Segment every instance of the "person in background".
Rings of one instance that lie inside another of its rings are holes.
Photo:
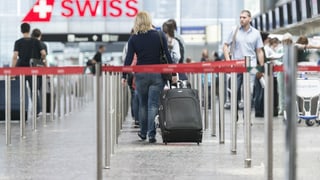
[[[127,76],[127,83],[129,87],[131,94],[131,115],[134,120],[134,125],[135,127],[139,127],[139,120],[138,115],[139,109],[138,94],[135,85],[135,80],[134,73],[128,73]],[[122,60],[124,63],[127,55],[128,47],[128,41],[123,48],[122,56]],[[137,57],[135,53],[131,66],[132,64],[132,66],[136,65],[137,61]],[[134,31],[132,28],[130,34],[133,35]]]
[[[310,44],[307,37],[302,36],[297,40],[296,45],[296,46],[300,48],[298,51],[298,58],[299,56],[298,62],[303,61],[309,61],[312,60],[308,57],[310,53],[309,50],[310,49],[320,49],[320,46],[318,45],[316,45]],[[319,58],[317,59],[315,60],[318,66],[319,64],[320,66],[320,60]],[[319,57],[320,55],[320,54],[317,50],[317,56]],[[300,51],[300,54],[299,52]]]
[[[218,52],[214,51],[212,51],[212,55],[213,61],[221,61],[221,57],[220,59]]]
[[[181,57],[180,52],[179,42],[175,39],[174,34],[174,28],[173,24],[169,22],[164,22],[162,26],[162,30],[166,35],[168,44],[169,52],[174,63],[177,64],[178,64]]]
[[[209,57],[208,52],[208,48],[207,50],[206,48],[202,50],[202,52],[200,62],[203,62],[208,61]]]
[[[98,50],[94,56],[91,60],[88,60],[87,65],[88,66],[90,67],[92,74],[95,74],[96,71],[95,66],[97,63],[102,63],[102,55],[106,50],[105,46],[103,45],[99,45]]]
[[[94,64],[98,63],[102,63],[102,55],[105,51],[106,49],[104,45],[99,45],[98,50],[92,59],[92,63]]]
[[[166,21],[169,23],[172,23],[174,30],[174,37],[178,39],[181,43],[183,47],[185,47],[185,43],[184,40],[178,32],[177,30],[178,30],[176,21],[174,19],[170,19]],[[181,54],[182,59],[184,58],[184,54]],[[182,63],[184,62],[180,62],[178,63]]]
[[[41,49],[42,47],[45,51],[47,56],[48,54],[47,46],[42,40],[41,42],[42,36],[42,31],[41,33],[40,29],[36,28],[34,29],[33,30],[31,34],[31,37],[39,40],[40,41]],[[47,63],[45,59],[44,62],[45,66],[47,66]]]
[[[46,53],[45,48],[41,46],[41,42],[37,39],[35,38],[31,38],[30,33],[30,24],[26,23],[22,23],[20,27],[21,28],[21,32],[23,35],[23,37],[15,41],[14,46],[14,50],[12,60],[12,67],[30,67],[30,59],[32,58],[45,60],[46,58]],[[30,76],[26,76],[26,80],[28,83],[31,93],[31,95],[33,91],[32,86],[32,77]],[[37,100],[37,107],[36,111],[37,115],[37,117],[41,110],[41,103],[38,97]]]
[[[309,43],[308,38],[304,36],[301,36],[297,39],[296,44],[302,45],[303,48],[298,49],[297,56],[298,54],[298,62],[305,62],[309,61],[309,55],[311,54],[309,50],[310,49],[311,49],[311,46],[309,46],[309,48],[307,48]]]
[[[194,61],[190,58],[192,57],[187,57],[186,59],[186,63],[193,63]]]
[[[229,47],[232,47],[232,43],[234,43],[234,48],[232,52],[232,58],[236,60],[239,59],[244,59],[245,56],[249,56],[251,59],[251,66],[264,66],[264,54],[262,49],[263,47],[263,42],[259,31],[250,25],[251,19],[251,12],[247,10],[242,10],[240,14],[240,28],[238,25],[236,29],[232,30],[228,36],[228,37],[224,43],[223,50],[226,61],[230,61],[230,54]],[[237,100],[240,101],[241,97],[241,88],[243,80],[243,74],[238,74],[237,96]],[[251,74],[251,79],[250,84],[251,82],[251,92],[253,92],[253,86],[256,73]]]
[[[164,23],[163,22],[162,28],[163,32],[165,32],[167,36],[169,51],[172,59],[176,64],[181,63],[183,63],[184,53],[184,46],[181,40],[177,37],[176,28],[177,28],[176,25],[175,21],[171,20],[169,20]],[[179,80],[183,81],[187,81],[188,79],[187,75],[184,73],[178,73]]]
[[[160,59],[160,53],[161,47],[160,38],[162,39],[164,51],[167,57],[169,65],[173,63],[169,51],[168,52],[167,40],[164,33],[156,31],[152,26],[152,21],[150,15],[145,11],[140,11],[135,18],[134,23],[134,32],[128,41],[128,49],[124,65],[129,67],[132,63],[134,55],[135,53],[137,56],[137,66],[144,65],[161,64]],[[149,143],[156,143],[156,128],[154,120],[158,112],[160,95],[164,87],[164,81],[160,73],[154,73],[150,74],[146,73],[135,73],[136,83],[136,88],[138,93],[139,101],[139,121],[140,131],[137,135],[143,140],[149,139]],[[123,74],[122,83],[126,83],[126,74]]]
[[[47,56],[48,54],[47,46],[42,40],[41,42],[42,34],[40,30],[41,29],[36,28],[32,30],[31,37],[39,40],[40,41],[41,49],[42,47],[45,51]],[[37,81],[38,79],[37,83],[38,89],[39,94],[42,94],[42,76],[37,76]],[[42,101],[41,99],[42,97],[41,95],[37,97],[39,102],[40,102],[38,106],[40,106]],[[46,67],[47,67],[47,63],[46,59],[43,59],[44,65]],[[36,107],[39,108],[41,109],[41,107]],[[38,110],[39,112],[41,111],[39,110]]]

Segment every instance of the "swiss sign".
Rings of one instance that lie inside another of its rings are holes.
[[[23,22],[46,22],[50,21],[54,5],[54,0],[37,0],[37,1],[26,16],[23,20]]]
[[[128,17],[130,18],[135,17],[138,12],[138,0],[61,0],[59,5],[60,5],[61,12],[59,13],[61,17],[70,18],[75,16],[80,17],[98,17],[96,16],[105,17],[110,17],[114,18],[123,17]],[[55,3],[55,0],[37,0],[31,9],[22,21],[25,22],[50,22]]]

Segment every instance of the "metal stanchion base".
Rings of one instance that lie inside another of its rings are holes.
[[[235,150],[231,150],[231,154],[235,155],[236,153],[237,155],[237,151]]]
[[[104,169],[110,169],[110,166],[105,166]]]
[[[219,144],[226,144],[224,143],[226,142],[223,141],[219,142]]]
[[[251,159],[245,159],[245,168],[251,168]]]
[[[213,134],[210,136],[215,137],[216,137],[216,134]]]

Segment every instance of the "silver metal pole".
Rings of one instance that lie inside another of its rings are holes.
[[[61,76],[59,75],[57,75],[57,112],[58,120],[61,116]]]
[[[50,120],[52,121],[54,120],[54,116],[55,102],[55,98],[54,100],[55,95],[54,92],[55,94],[54,89],[54,76],[52,76],[54,75],[50,76],[50,100],[51,98],[50,103]]]
[[[244,74],[243,72],[244,85],[243,83],[244,91],[244,104],[245,102],[244,109],[244,127],[245,133],[244,131],[245,151],[245,168],[247,168],[251,167],[252,152],[251,139],[252,141],[251,134],[251,98],[250,79],[250,74],[249,72],[245,72]],[[250,64],[251,60],[250,57],[246,56],[245,59],[246,67],[250,67],[252,65]]]
[[[84,105],[85,96],[84,87],[85,89],[84,80],[84,76],[81,76],[81,90],[80,88],[81,94],[81,107],[85,106]]]
[[[203,94],[202,91],[203,87],[202,89],[202,83],[201,74],[197,74],[198,89],[199,93],[200,106],[202,110],[202,106],[203,96],[202,98]]]
[[[265,170],[265,180],[272,180],[273,178],[273,113],[273,108],[274,104],[273,99],[274,94],[273,89],[273,67],[272,63],[269,62],[265,64],[265,70],[264,77],[260,77],[265,79],[266,85],[264,91],[264,124],[265,124],[264,128],[265,134],[264,132],[265,146],[265,154],[264,158]]]
[[[238,114],[237,109],[237,74],[233,72],[234,73],[231,73],[231,110],[231,153],[236,154],[237,148],[237,118]]]
[[[72,84],[72,93],[73,91],[72,96],[72,109],[75,110],[76,108],[76,101],[77,103],[76,98],[76,93],[77,95],[76,89],[77,91],[76,87],[77,77],[75,74],[72,78],[73,79]],[[94,98],[93,96],[92,99]],[[91,86],[90,88],[92,88]],[[93,84],[92,85],[93,87]]]
[[[204,76],[204,82],[203,87],[204,97],[203,95],[204,99],[203,98],[204,105],[204,129],[207,130],[208,128],[208,93],[209,95],[208,90],[208,74],[203,74]]]
[[[216,135],[216,79],[215,75],[217,74],[213,73],[211,75],[211,100],[210,98],[211,102],[211,117],[212,127],[212,131],[211,135],[215,137]]]
[[[33,114],[33,119],[32,117],[33,121],[33,131],[36,131],[37,127],[37,120],[36,122],[37,114],[37,75],[32,75],[32,100],[33,108],[32,106]]]
[[[82,76],[81,75],[79,76],[78,89],[79,92],[78,97],[79,103],[78,104],[80,109],[82,106]]]
[[[102,175],[103,163],[103,123],[101,115],[101,97],[100,99],[101,93],[101,89],[100,91],[101,85],[101,80],[100,76],[101,72],[101,65],[102,64],[98,63],[96,65],[96,115],[97,137],[97,178],[98,180],[102,180],[103,179]]]
[[[25,105],[26,101],[25,96],[25,77],[24,75],[20,75],[20,105],[20,136],[23,138],[25,138],[25,122],[26,118],[25,114],[26,116]]]
[[[292,46],[294,45],[284,45],[284,69],[286,85],[286,111],[287,117],[286,124],[287,122],[286,131],[286,150],[285,154],[286,160],[286,180],[296,180],[296,158],[297,154],[296,150],[297,144],[296,136],[297,130],[297,122],[296,101],[296,76],[297,64],[296,66],[297,58],[297,49]]]
[[[116,109],[116,143],[117,145],[119,141],[120,129],[120,124],[121,126],[120,122],[121,120],[120,109],[121,105],[120,107],[121,100],[120,98],[121,92],[120,77],[119,75],[121,74],[117,73],[116,74],[116,85],[117,91],[115,92],[118,92],[116,96],[117,97],[116,100],[116,107],[115,105]],[[120,94],[119,92],[120,90]]]
[[[68,88],[68,97],[69,109],[68,110],[70,111],[68,111],[71,115],[72,109],[72,97],[71,93],[72,89],[72,76],[70,76],[72,75],[68,76],[68,84],[67,82],[68,86],[67,84]]]
[[[124,98],[125,94],[124,93],[124,88],[121,83],[121,81],[120,72],[118,75],[119,83],[118,81],[119,85],[120,92],[119,97],[119,122],[120,126],[119,124],[119,136],[120,134],[120,130],[122,129],[122,125],[124,118],[123,120],[124,112],[124,102],[125,104]]]
[[[115,94],[117,94],[117,85],[116,80],[117,82],[116,73],[113,73],[113,80],[112,84],[113,90],[112,95],[113,93],[112,100],[112,118],[112,154],[116,153],[115,152],[115,148],[117,136],[117,110],[116,112],[117,99]]]
[[[46,100],[47,96],[46,98],[47,90],[47,82],[46,75],[43,75],[42,78],[42,115],[43,125],[46,126],[47,117],[46,119],[47,111],[47,98]]]
[[[193,83],[194,89],[198,90],[199,93],[198,80],[198,75],[196,74],[192,74],[194,82]],[[199,95],[200,97],[200,94]],[[199,100],[200,100],[200,99],[199,98]]]
[[[111,161],[111,122],[110,115],[111,97],[111,93],[110,74],[111,73],[107,72],[105,74],[105,88],[104,86],[105,92],[104,96],[105,106],[105,167],[106,169],[110,169]]]
[[[225,142],[225,114],[224,103],[225,88],[224,84],[223,86],[225,77],[224,73],[219,73],[219,142],[220,144],[224,144]]]
[[[85,102],[87,102],[87,76],[84,75],[83,78],[83,104],[84,106]]]
[[[77,99],[77,103],[75,104],[77,104],[77,108],[80,109],[80,83],[81,81],[80,80],[81,76],[79,75],[77,76],[76,89],[76,94],[77,98],[75,99]]]
[[[67,115],[67,86],[66,75],[64,75],[63,78],[63,111],[64,109],[63,114],[64,116]]]
[[[11,143],[11,76],[9,75],[5,75],[5,113],[6,137],[6,145],[10,145]]]

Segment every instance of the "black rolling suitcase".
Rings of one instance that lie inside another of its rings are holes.
[[[14,80],[11,80],[11,120],[20,120],[20,81],[18,78]],[[0,82],[0,120],[5,120],[5,82],[6,81],[2,80]],[[25,106],[25,120],[27,120],[28,100],[28,96],[27,89],[25,89],[25,102],[24,100]]]
[[[174,89],[164,90],[161,95],[160,99],[159,114],[159,122],[161,130],[163,141],[166,145],[169,142],[194,142],[198,143],[198,144],[202,142],[202,120],[198,95],[198,91],[193,89],[184,88],[182,89]]]

